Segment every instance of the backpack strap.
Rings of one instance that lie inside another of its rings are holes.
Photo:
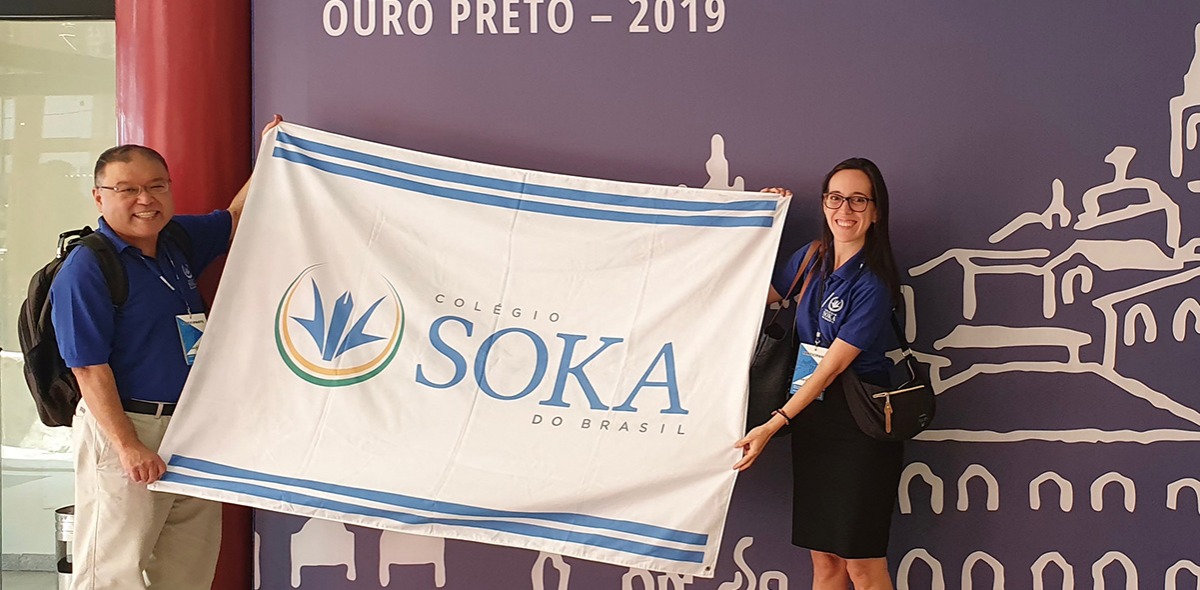
[[[114,244],[100,232],[85,228],[82,237],[67,246],[67,250],[79,244],[83,244],[93,252],[107,284],[113,305],[119,307],[128,299],[129,288],[127,275]],[[193,244],[190,236],[182,226],[172,219],[164,226],[162,233],[170,242],[182,251],[189,265],[193,265]]]
[[[124,304],[128,297],[128,279],[124,267],[112,242],[100,232],[91,232],[79,239],[78,242],[86,246],[93,252],[108,286],[110,295],[113,305],[118,307]]]
[[[185,229],[179,223],[174,220],[170,220],[163,229],[160,235],[165,236],[168,241],[180,249],[183,253],[187,262],[190,266],[194,267],[194,251],[191,237]]]

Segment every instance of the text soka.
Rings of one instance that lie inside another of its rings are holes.
[[[575,359],[578,344],[589,339],[586,335],[560,333],[555,335],[562,342],[562,349],[550,396],[540,401],[540,405],[566,408],[571,406],[564,398],[568,377],[574,377],[585,397],[591,410],[605,411],[638,412],[633,402],[644,389],[665,389],[668,404],[659,413],[684,415],[689,412],[681,405],[676,376],[673,343],[668,342],[662,345],[621,405],[610,408],[602,402],[584,369],[587,365],[615,345],[624,342],[622,338],[600,336],[598,348],[580,360]],[[496,331],[481,341],[475,355],[472,375],[480,390],[492,398],[508,401],[524,398],[538,388],[548,372],[550,353],[546,341],[533,331],[518,327],[510,327]],[[524,340],[534,347],[536,359],[531,378],[524,388],[514,393],[502,393],[495,390],[489,382],[486,371],[488,356],[501,339]],[[437,389],[446,389],[456,385],[469,375],[467,358],[447,342],[442,335],[443,327],[448,323],[460,325],[469,339],[473,336],[474,326],[470,320],[448,314],[437,319],[430,325],[429,340],[433,347],[454,365],[454,375],[443,384],[430,381],[420,363],[416,369],[416,383]],[[665,374],[665,381],[651,381],[650,377],[661,363]]]

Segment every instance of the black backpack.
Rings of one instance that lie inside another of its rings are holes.
[[[114,308],[123,305],[128,296],[128,279],[115,247],[107,237],[86,227],[60,234],[55,258],[34,274],[30,282],[27,299],[22,303],[18,324],[18,336],[24,359],[24,373],[42,423],[48,426],[70,426],[81,395],[77,380],[60,355],[51,315],[50,287],[61,266],[72,249],[82,244],[92,250],[106,281]],[[188,261],[192,259],[190,237],[177,222],[171,221],[164,227],[163,234],[183,251]]]

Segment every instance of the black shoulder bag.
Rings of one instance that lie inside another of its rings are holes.
[[[786,326],[778,322],[782,305],[761,332],[749,370],[749,386],[746,425],[747,431],[769,420],[773,412],[786,404],[796,362],[799,344],[795,334],[795,320],[789,315],[784,317]],[[798,284],[802,284],[797,299],[802,299],[812,276],[812,269],[806,269],[819,248],[819,243],[814,241],[802,261],[783,301],[790,300]],[[790,426],[785,426],[775,435],[786,434]]]
[[[909,375],[908,379],[898,387],[889,389],[861,381],[849,367],[839,375],[850,412],[860,430],[875,439],[886,441],[900,441],[910,439],[929,427],[935,415],[935,397],[929,378],[929,367],[914,357],[894,314],[891,315],[891,324],[904,354],[902,361]]]

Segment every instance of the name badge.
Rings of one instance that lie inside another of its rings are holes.
[[[815,371],[818,365],[828,351],[828,348],[816,346],[811,344],[801,343],[799,349],[797,356],[797,360],[792,379],[792,384],[789,391],[789,395],[794,395],[806,381]],[[819,400],[823,399],[823,390],[817,399]]]
[[[202,313],[176,315],[175,319],[181,342],[182,349],[185,361],[189,366],[193,364],[199,348],[200,341],[206,325],[206,315]]]

